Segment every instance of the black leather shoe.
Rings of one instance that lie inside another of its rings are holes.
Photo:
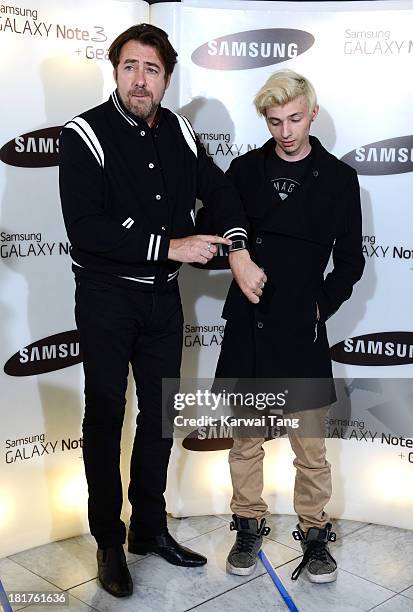
[[[101,584],[105,590],[115,597],[123,597],[131,595],[133,591],[133,582],[128,568],[126,562],[125,554],[122,545],[115,546],[101,549],[98,548],[97,554],[98,572],[98,577]]]
[[[149,540],[139,540],[136,536],[133,530],[129,529],[128,538],[128,552],[135,554],[144,555],[151,552],[159,555],[171,564],[186,567],[197,567],[206,564],[207,558],[177,543],[168,532],[155,536]]]

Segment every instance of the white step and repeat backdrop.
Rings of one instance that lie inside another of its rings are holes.
[[[0,142],[0,265],[1,361],[0,430],[0,556],[87,531],[85,482],[81,457],[82,381],[81,354],[73,316],[73,280],[58,195],[57,162],[59,127],[76,114],[105,100],[113,88],[112,71],[105,52],[115,36],[131,24],[149,20],[166,29],[179,52],[179,65],[164,103],[186,114],[217,164],[225,170],[234,157],[260,145],[267,139],[266,127],[253,108],[251,99],[270,73],[281,67],[291,68],[308,76],[317,88],[321,109],[313,130],[329,150],[355,167],[359,173],[364,218],[363,245],[366,258],[366,270],[351,299],[328,323],[335,375],[347,379],[343,394],[348,405],[347,416],[330,414],[328,452],[333,467],[334,491],[329,509],[333,516],[412,528],[413,480],[412,389],[409,385],[413,370],[413,257],[411,200],[413,161],[412,103],[413,13],[412,2],[330,2],[321,3],[190,1],[152,5],[136,0],[34,0],[30,2],[0,4],[2,115]],[[232,440],[217,440],[213,429],[199,429],[196,440],[176,441],[168,478],[168,510],[176,516],[228,512],[231,489],[226,457]],[[183,377],[212,377],[225,327],[220,315],[230,276],[226,270],[206,271],[184,267],[180,278],[185,313]],[[273,512],[292,513],[293,467],[287,439],[266,442],[265,495]],[[131,381],[123,436],[122,469],[126,486],[136,407]],[[130,510],[125,502],[124,519]]]

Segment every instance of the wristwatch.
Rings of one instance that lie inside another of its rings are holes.
[[[229,253],[247,248],[247,244],[245,240],[241,239],[237,239],[239,240],[234,240],[230,246],[228,247],[228,251]]]

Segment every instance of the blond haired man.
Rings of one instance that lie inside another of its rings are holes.
[[[247,300],[235,281],[231,284],[223,312],[227,325],[216,374],[217,378],[287,378],[303,381],[324,381],[316,401],[312,387],[301,404],[290,407],[300,419],[300,430],[287,429],[296,468],[294,506],[299,522],[294,538],[301,541],[304,554],[302,561],[293,574],[295,580],[304,567],[311,582],[331,582],[336,579],[337,567],[327,544],[335,538],[325,507],[332,493],[330,465],[326,459],[324,425],[327,408],[336,399],[325,323],[351,295],[353,286],[361,277],[364,266],[362,251],[360,198],[356,172],[328,152],[315,137],[310,136],[310,128],[318,113],[316,93],[308,79],[290,70],[273,73],[253,100],[258,113],[265,119],[271,138],[261,147],[234,160],[227,173],[240,194],[250,224],[249,249],[252,259],[265,271],[266,279],[255,293],[255,300]],[[227,571],[246,576],[254,571],[263,536],[270,532],[264,521],[269,507],[262,498],[263,480],[264,437],[250,436],[237,433],[229,457],[233,488],[231,529],[237,532],[236,541],[228,556]],[[250,254],[245,249],[229,254],[231,266],[236,280]],[[332,253],[334,268],[325,278],[324,273]]]

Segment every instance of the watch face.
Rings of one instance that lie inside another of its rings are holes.
[[[240,239],[241,240],[237,240],[233,241],[229,248],[229,252],[232,252],[238,250],[245,249],[246,247],[246,243],[244,240]]]

